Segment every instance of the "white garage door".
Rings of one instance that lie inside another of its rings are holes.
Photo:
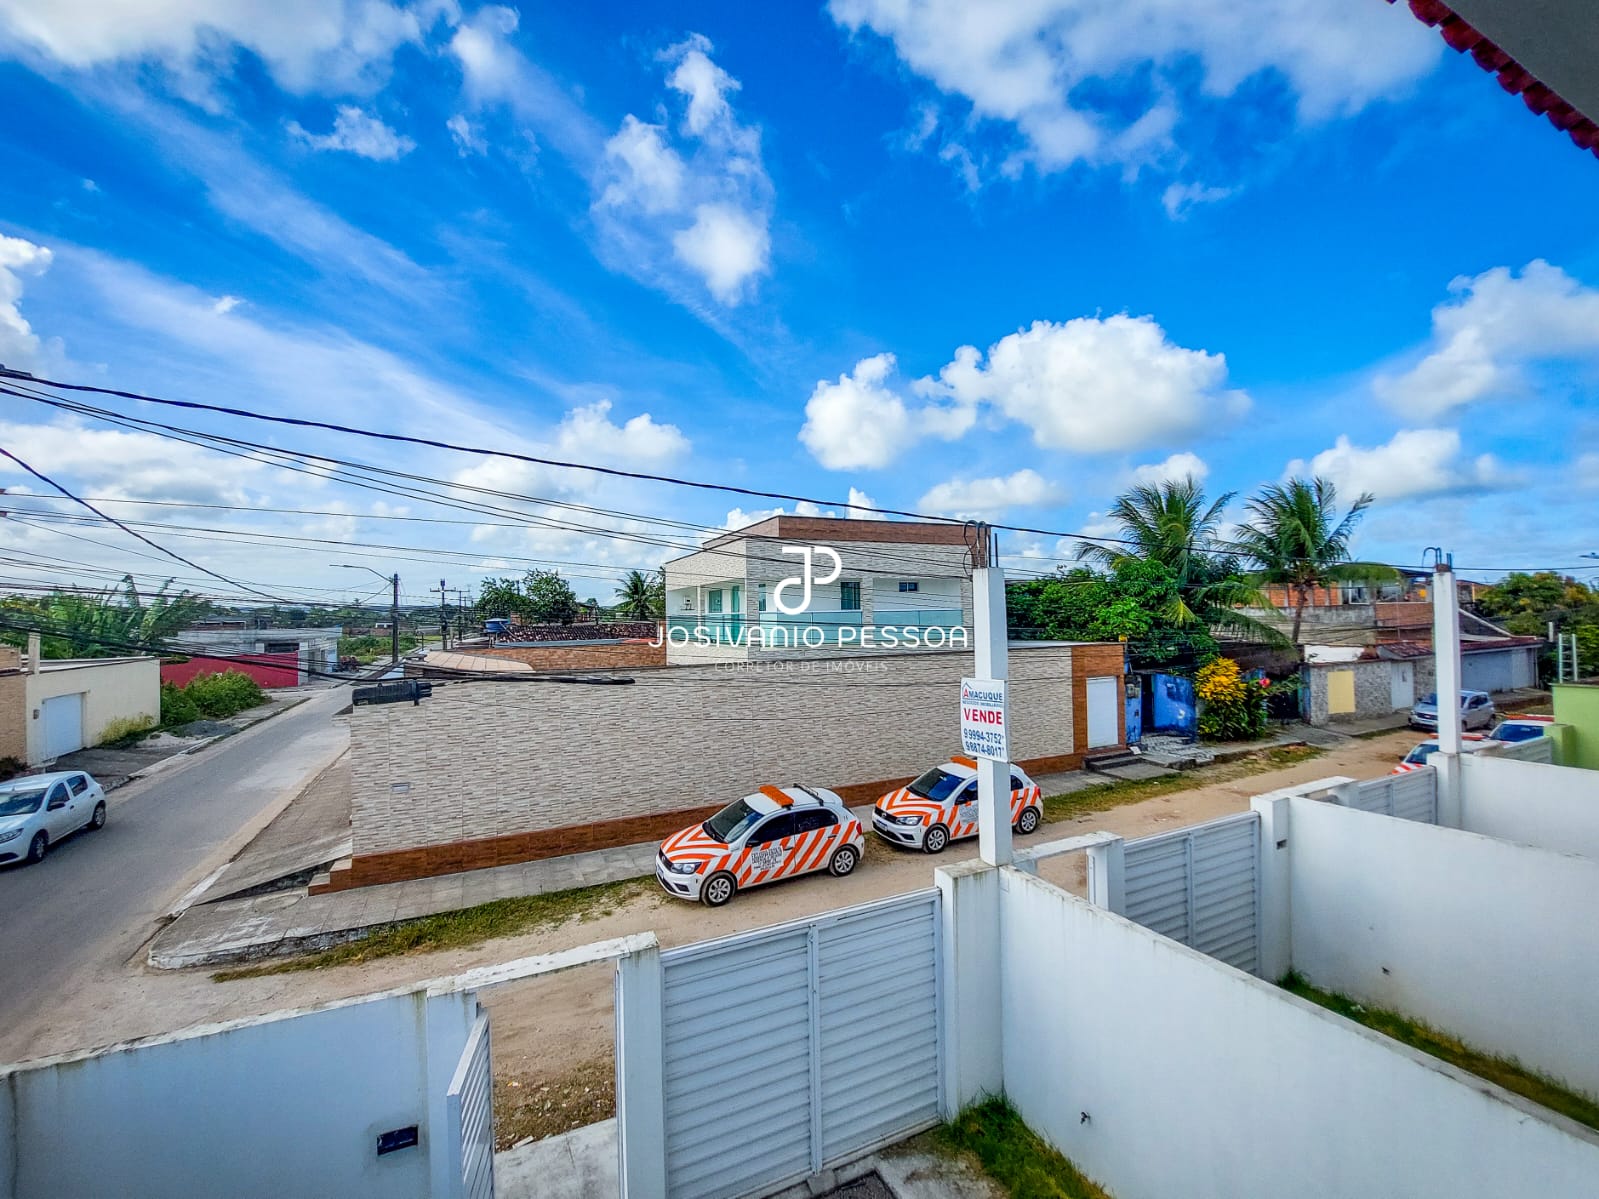
[[[83,707],[84,693],[73,694],[45,699],[41,707],[44,758],[48,760],[84,748]]]
[[[1112,677],[1087,678],[1087,748],[1116,745],[1119,741],[1118,704],[1116,679]]]

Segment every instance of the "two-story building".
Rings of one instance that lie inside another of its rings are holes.
[[[667,662],[674,664],[763,660],[827,653],[968,650],[972,647],[971,532],[960,525],[779,515],[708,541],[699,551],[665,563]]]

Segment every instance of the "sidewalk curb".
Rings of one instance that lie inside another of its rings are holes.
[[[291,711],[309,701],[313,697],[308,695],[298,698],[278,709],[248,722],[226,733],[215,734],[128,775],[107,790],[108,794],[137,781],[141,781],[175,766],[184,764],[195,755],[219,742],[243,733]]]

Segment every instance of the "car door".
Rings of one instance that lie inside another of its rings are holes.
[[[1491,722],[1491,702],[1486,696],[1472,696],[1468,704],[1466,727],[1475,729],[1484,727]]]
[[[89,793],[91,789],[86,775],[73,775],[65,780],[69,795],[69,811],[75,816],[74,829],[86,827],[92,817],[93,807],[93,798]]]
[[[826,809],[812,809],[795,814],[795,858],[790,872],[794,874],[808,873],[826,867],[839,840],[841,826],[836,816]]]
[[[790,813],[780,813],[769,818],[751,832],[747,841],[743,864],[738,873],[738,880],[741,887],[753,886],[785,876],[792,862],[794,848],[796,817]]]
[[[78,828],[81,822],[77,817],[77,805],[64,782],[54,783],[47,794],[44,826],[52,842],[60,840]]]
[[[952,798],[948,824],[951,839],[978,835],[979,828],[978,785],[976,779],[971,779]]]

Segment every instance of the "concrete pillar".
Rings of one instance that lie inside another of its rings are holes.
[[[943,1117],[948,1120],[986,1095],[997,1095],[1003,1092],[1002,965],[1000,938],[1001,870],[980,861],[972,860],[935,870],[935,883],[941,893],[941,959],[942,1013],[944,1044]]]
[[[1292,937],[1290,821],[1291,799],[1283,795],[1264,795],[1251,798],[1251,807],[1260,817],[1258,943],[1259,973],[1267,981],[1280,981],[1292,968]]]
[[[1008,635],[1003,571],[997,567],[982,567],[973,571],[975,618],[975,674],[978,678],[1004,681],[1008,676]],[[1009,763],[978,758],[979,809],[979,849],[982,860],[993,865],[1009,865],[1012,860],[1012,831],[1010,817]],[[1008,704],[1005,719],[1008,740],[1010,728]]]
[[[1125,840],[1119,838],[1087,848],[1087,870],[1088,898],[1093,904],[1119,915],[1125,915]]]
[[[1440,751],[1447,754],[1459,754],[1461,745],[1459,698],[1462,682],[1458,596],[1452,569],[1447,563],[1440,562],[1435,569],[1433,581],[1433,632],[1439,717],[1438,736]]]
[[[41,672],[42,660],[41,635],[35,631],[28,634],[27,647],[29,662],[29,673],[37,675]]]
[[[615,1001],[617,1073],[616,1098],[620,1199],[665,1199],[666,1151],[664,1137],[664,1069],[663,974],[659,947],[633,951],[617,960]]]

